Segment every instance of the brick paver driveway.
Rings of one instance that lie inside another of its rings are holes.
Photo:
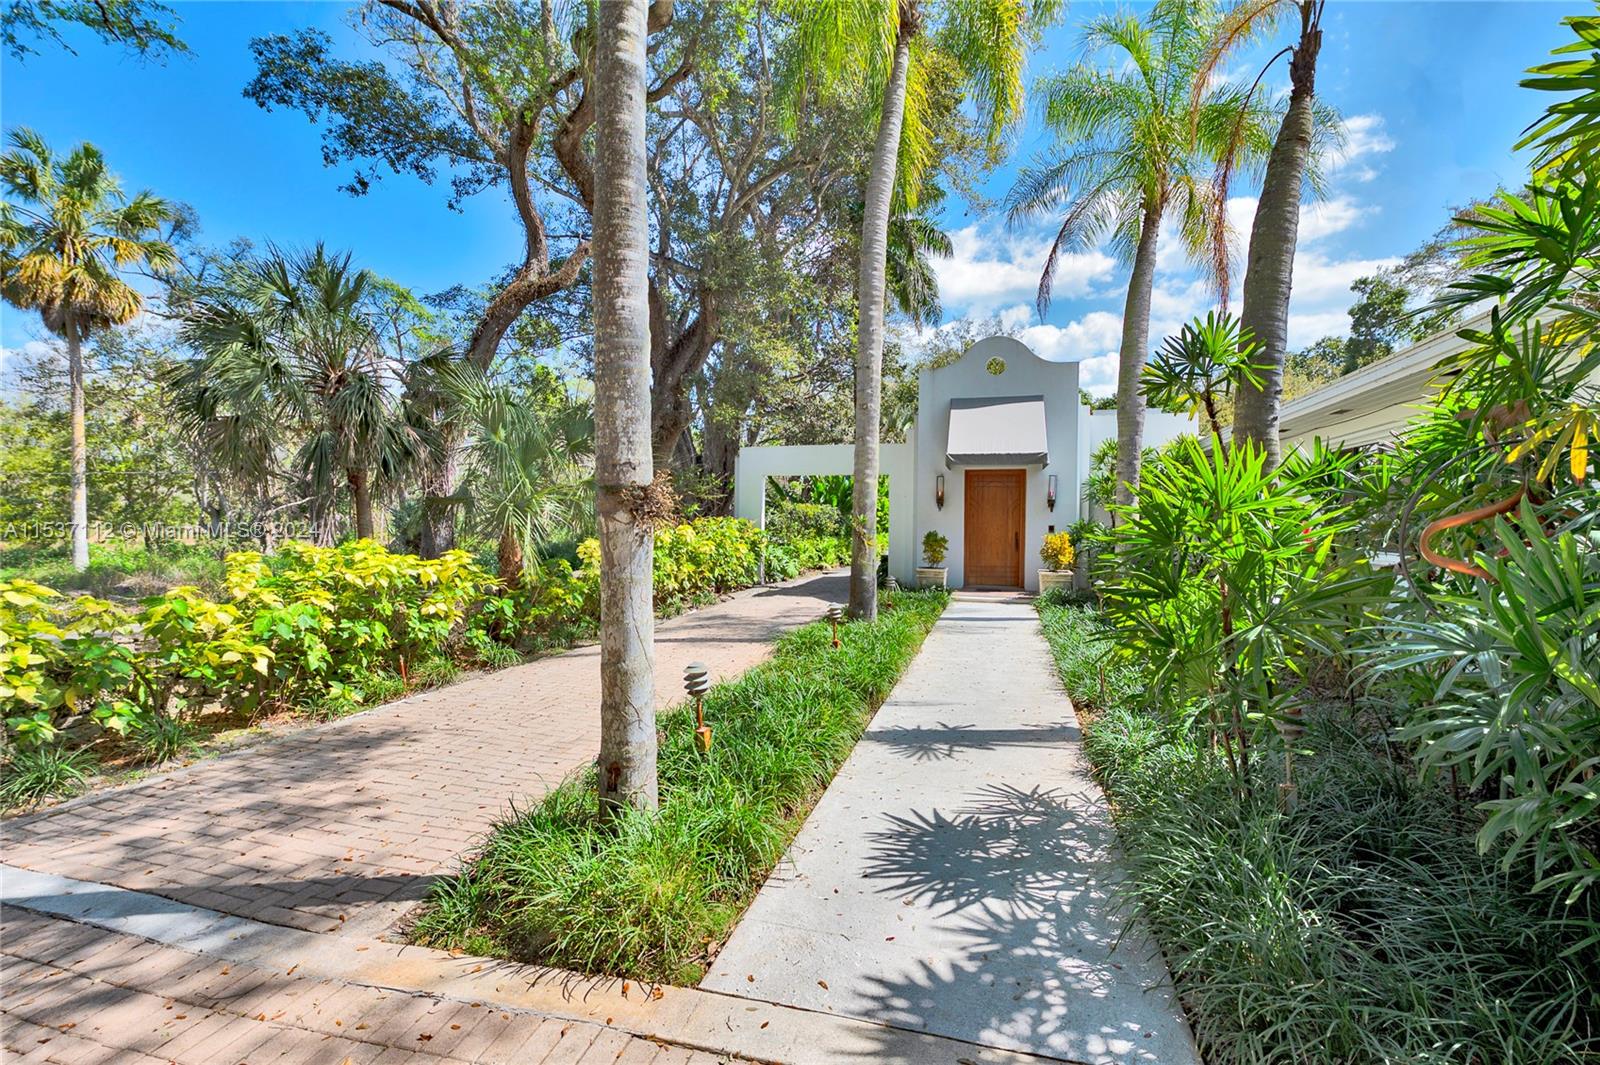
[[[598,647],[590,647],[476,678],[174,772],[3,824],[7,864],[156,894],[208,909],[313,931],[380,935],[424,895],[431,877],[447,871],[508,806],[533,800],[595,753],[598,743]],[[765,658],[775,635],[820,616],[829,601],[846,595],[846,576],[832,573],[740,593],[725,601],[657,625],[657,698],[662,707],[679,698],[682,666],[698,658],[719,677],[737,674]]]

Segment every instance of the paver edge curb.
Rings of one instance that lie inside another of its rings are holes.
[[[258,951],[291,943],[297,959],[295,969],[307,977],[454,1001],[481,1001],[501,1008],[616,1029],[630,1035],[694,1049],[760,1060],[785,1060],[785,1049],[799,1044],[816,1049],[820,1034],[839,1044],[894,1041],[924,1053],[903,1056],[906,1061],[935,1061],[930,1052],[944,1047],[970,1051],[954,1060],[995,1065],[1068,1062],[1072,1060],[1007,1050],[885,1024],[693,988],[663,987],[659,998],[643,984],[637,999],[616,992],[634,982],[611,978],[593,978],[561,970],[451,954],[429,948],[320,934],[206,910],[147,893],[0,864],[0,902],[17,908],[96,927],[222,961],[272,967]],[[494,983],[508,968],[537,975],[519,990]],[[110,913],[94,913],[97,903],[72,900],[90,893],[111,899]],[[264,941],[256,950],[225,948],[251,935]],[[743,1041],[707,1038],[724,1032],[743,1037]],[[459,971],[476,962],[477,970]]]

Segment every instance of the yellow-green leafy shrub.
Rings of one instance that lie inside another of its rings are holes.
[[[50,743],[66,725],[82,720],[123,734],[212,706],[251,713],[266,707],[338,714],[396,694],[408,672],[416,680],[449,676],[459,664],[507,665],[525,649],[566,644],[592,630],[598,611],[598,544],[591,540],[578,548],[584,568],[577,573],[563,560],[546,561],[512,589],[502,588],[462,550],[431,560],[392,552],[371,540],[360,540],[329,548],[293,542],[269,556],[244,551],[227,556],[223,580],[224,602],[213,601],[192,587],[180,587],[146,600],[137,612],[89,596],[68,600],[50,588],[24,580],[0,581],[0,712],[11,740],[24,747]],[[707,518],[657,532],[655,558],[656,603],[673,610],[756,582],[766,537],[748,521]]]
[[[660,608],[679,608],[756,583],[767,536],[751,522],[736,518],[708,517],[655,531],[653,570],[655,603]],[[597,582],[600,554],[598,540],[590,539],[579,545],[578,553],[586,578]]]
[[[20,745],[29,746],[51,742],[68,716],[108,711],[136,682],[135,655],[116,638],[131,625],[126,613],[107,601],[86,596],[68,600],[50,588],[24,579],[0,580],[0,705],[8,734]]]
[[[303,620],[309,607],[321,621],[318,633],[329,657],[342,672],[430,658],[441,653],[491,581],[466,551],[451,551],[434,560],[392,552],[372,540],[357,540],[330,549],[292,541],[268,559],[249,551],[228,557],[226,582],[234,601],[251,613],[271,616],[262,634],[286,640],[310,628]],[[305,646],[306,670],[317,673],[321,649]],[[288,618],[270,613],[300,607],[300,613]]]

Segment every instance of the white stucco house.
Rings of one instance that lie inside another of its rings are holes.
[[[889,485],[889,570],[901,583],[913,584],[924,534],[933,529],[948,537],[949,586],[1038,589],[1039,553],[1044,536],[1088,514],[1083,489],[1094,447],[1116,432],[1115,411],[1092,412],[1080,402],[1078,363],[1043,360],[1017,339],[1000,335],[974,343],[957,362],[920,374],[918,415],[905,443],[882,445],[879,466]],[[850,474],[853,466],[853,444],[743,448],[735,468],[734,514],[765,526],[766,479],[775,476]],[[1190,419],[1153,410],[1147,413],[1146,445],[1157,446],[1196,428]]]

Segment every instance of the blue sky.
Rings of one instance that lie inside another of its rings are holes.
[[[86,138],[100,146],[129,189],[149,188],[198,210],[205,240],[220,243],[237,236],[297,246],[317,239],[354,251],[360,263],[423,292],[487,280],[517,256],[518,240],[503,194],[493,189],[452,213],[445,186],[389,175],[363,198],[338,191],[345,172],[321,165],[318,131],[299,113],[263,111],[240,94],[254,70],[248,47],[251,37],[310,25],[326,29],[354,50],[346,5],[335,3],[176,2],[192,54],[158,64],[141,63],[93,41],[75,38],[77,57],[53,49],[24,61],[0,60],[0,122],[33,126],[61,151]],[[1328,6],[1317,92],[1350,122],[1351,152],[1337,167],[1327,201],[1307,208],[1292,309],[1292,343],[1303,344],[1344,328],[1349,281],[1404,255],[1446,220],[1446,207],[1520,180],[1525,166],[1509,148],[1544,102],[1515,84],[1522,71],[1564,40],[1559,19],[1582,4],[1332,2]],[[1032,295],[1044,249],[1044,229],[1008,232],[998,220],[952,201],[946,216],[958,253],[939,267],[947,318],[1000,314],[1046,357],[1083,360],[1085,381],[1097,392],[1110,388],[1126,272],[1098,252],[1073,256],[1058,275],[1057,298],[1047,323],[1031,315]],[[1176,255],[1167,255],[1158,276],[1151,340],[1207,306],[1206,295]],[[1031,60],[1030,75],[1065,68],[1078,58],[1075,25],[1114,6],[1080,0]],[[0,346],[16,348],[39,335],[33,316],[0,309]],[[998,198],[1039,141],[1025,127],[1013,160],[988,178],[987,191]],[[1247,227],[1254,190],[1238,187],[1234,215]],[[1274,70],[1278,86],[1287,83],[1282,63]]]

